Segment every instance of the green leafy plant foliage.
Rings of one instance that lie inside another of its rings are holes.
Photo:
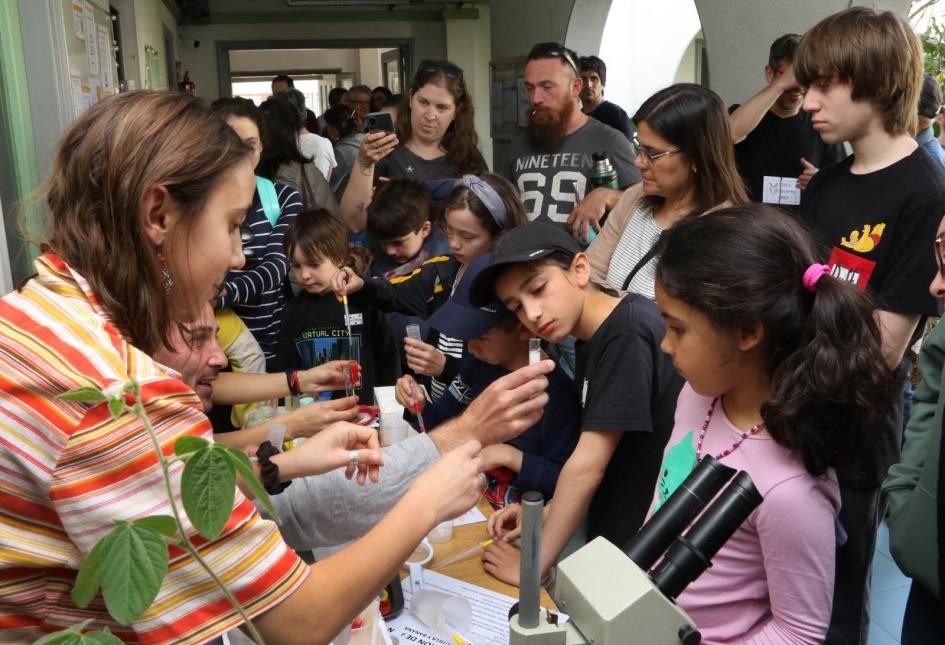
[[[214,539],[223,530],[232,512],[237,472],[264,507],[278,520],[265,489],[255,473],[248,457],[240,451],[193,436],[178,437],[174,445],[174,458],[166,459],[140,399],[140,387],[134,380],[124,384],[119,394],[108,394],[91,387],[78,388],[60,395],[61,399],[94,403],[104,402],[115,419],[129,412],[140,419],[152,443],[160,465],[172,515],[155,515],[128,521],[116,521],[115,526],[90,551],[81,565],[71,595],[78,607],[85,608],[100,591],[110,615],[121,624],[130,624],[148,609],[157,595],[168,568],[168,542],[186,550],[217,585],[243,619],[248,630],[258,644],[263,640],[238,601],[209,567],[187,538],[172,488],[169,467],[172,460],[185,462],[181,480],[181,500],[191,523],[205,539]],[[121,642],[107,631],[82,632],[90,620],[70,629],[46,636],[38,643],[51,644],[109,644]]]
[[[121,645],[122,641],[106,630],[83,633],[81,632],[92,620],[88,620],[69,629],[47,635],[36,641],[33,645]]]

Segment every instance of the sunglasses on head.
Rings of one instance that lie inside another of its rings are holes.
[[[417,76],[435,74],[441,71],[447,78],[463,79],[463,72],[461,68],[454,64],[447,61],[437,61],[429,59],[425,59],[420,64],[417,71]]]
[[[579,75],[579,68],[577,62],[569,51],[557,42],[543,42],[535,45],[529,54],[527,60],[529,61],[539,59],[556,58],[560,58],[564,60],[571,66],[575,73]]]

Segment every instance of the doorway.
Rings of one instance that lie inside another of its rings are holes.
[[[270,84],[273,77],[282,74],[291,75],[297,88],[305,94],[307,107],[319,115],[328,107],[327,96],[333,87],[349,88],[360,83],[372,87],[383,85],[395,93],[402,92],[406,84],[405,74],[412,56],[412,40],[371,39],[370,40],[217,42],[219,86],[220,96],[241,96],[253,99],[257,104],[271,95]]]

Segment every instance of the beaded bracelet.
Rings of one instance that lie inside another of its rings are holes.
[[[279,482],[279,470],[278,465],[270,461],[270,457],[281,453],[271,442],[265,441],[258,448],[256,455],[259,464],[262,477],[262,481],[267,492],[271,495],[279,494],[289,486],[293,481]]]

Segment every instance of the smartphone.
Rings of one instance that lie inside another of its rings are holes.
[[[382,131],[392,133],[395,131],[392,115],[388,112],[374,112],[367,114],[365,122],[367,132],[373,132]]]

